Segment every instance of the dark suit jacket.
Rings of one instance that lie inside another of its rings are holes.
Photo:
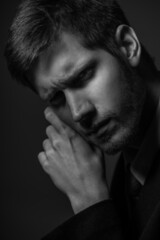
[[[124,240],[128,239],[141,240],[160,240],[160,129],[156,128],[160,126],[160,116],[156,120],[154,130],[153,138],[149,147],[154,148],[157,144],[157,150],[149,173],[144,185],[141,189],[139,196],[134,203],[131,205],[126,192],[125,184],[124,163],[122,155],[118,161],[111,186],[111,190],[112,200],[106,200],[94,205],[74,216],[45,237],[42,239],[47,240],[66,240],[70,239],[81,240]]]

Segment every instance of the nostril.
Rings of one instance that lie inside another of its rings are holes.
[[[88,113],[84,116],[83,116],[79,122],[82,128],[86,129],[91,128],[93,122],[94,116],[95,118],[95,113],[93,112],[89,112],[91,113]]]
[[[84,128],[86,129],[90,126],[90,122],[89,119],[83,119],[80,121],[80,125]]]

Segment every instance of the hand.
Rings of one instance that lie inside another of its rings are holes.
[[[48,137],[43,143],[44,152],[39,153],[38,157],[41,164],[43,168],[50,176],[55,185],[65,193],[66,193],[70,200],[74,211],[76,213],[98,202],[109,198],[109,195],[105,179],[104,178],[104,169],[102,168],[102,164],[103,156],[100,150],[91,148],[91,146],[76,132],[60,120],[56,115],[51,108],[46,108],[45,113],[46,119],[52,124],[46,128],[46,133]]]

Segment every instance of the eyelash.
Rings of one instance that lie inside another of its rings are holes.
[[[76,79],[70,84],[70,88],[74,89],[79,88],[85,86],[88,82],[93,76],[95,71],[93,70],[95,69],[92,68],[88,69],[81,73],[81,74],[78,79]],[[63,104],[65,103],[65,96],[62,91],[58,91],[54,93],[53,93],[49,99],[49,104],[53,106],[54,107],[58,107]]]
[[[94,69],[93,68],[89,68],[91,69],[88,69],[81,73],[80,76],[76,79],[74,81],[71,85],[71,88],[79,88],[84,86],[87,85],[87,84],[92,77],[93,77],[94,73]]]

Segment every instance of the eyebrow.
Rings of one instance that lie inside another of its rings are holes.
[[[54,83],[54,87],[53,85],[51,92],[48,94],[47,95],[45,99],[47,102],[51,100],[49,99],[57,92],[56,87],[59,91],[59,89],[64,89],[71,86],[73,83],[75,81],[80,78],[80,75],[89,69],[94,68],[97,64],[98,63],[96,59],[92,59],[90,60],[82,66],[74,73],[69,77],[65,79],[61,79],[57,80],[58,84]]]
[[[57,88],[63,89],[72,85],[72,84],[75,80],[80,79],[80,75],[89,69],[94,68],[97,64],[97,60],[93,59],[90,60],[85,64],[79,68],[76,72],[72,74],[73,75],[65,79],[59,79],[58,84],[54,84],[58,87]]]

